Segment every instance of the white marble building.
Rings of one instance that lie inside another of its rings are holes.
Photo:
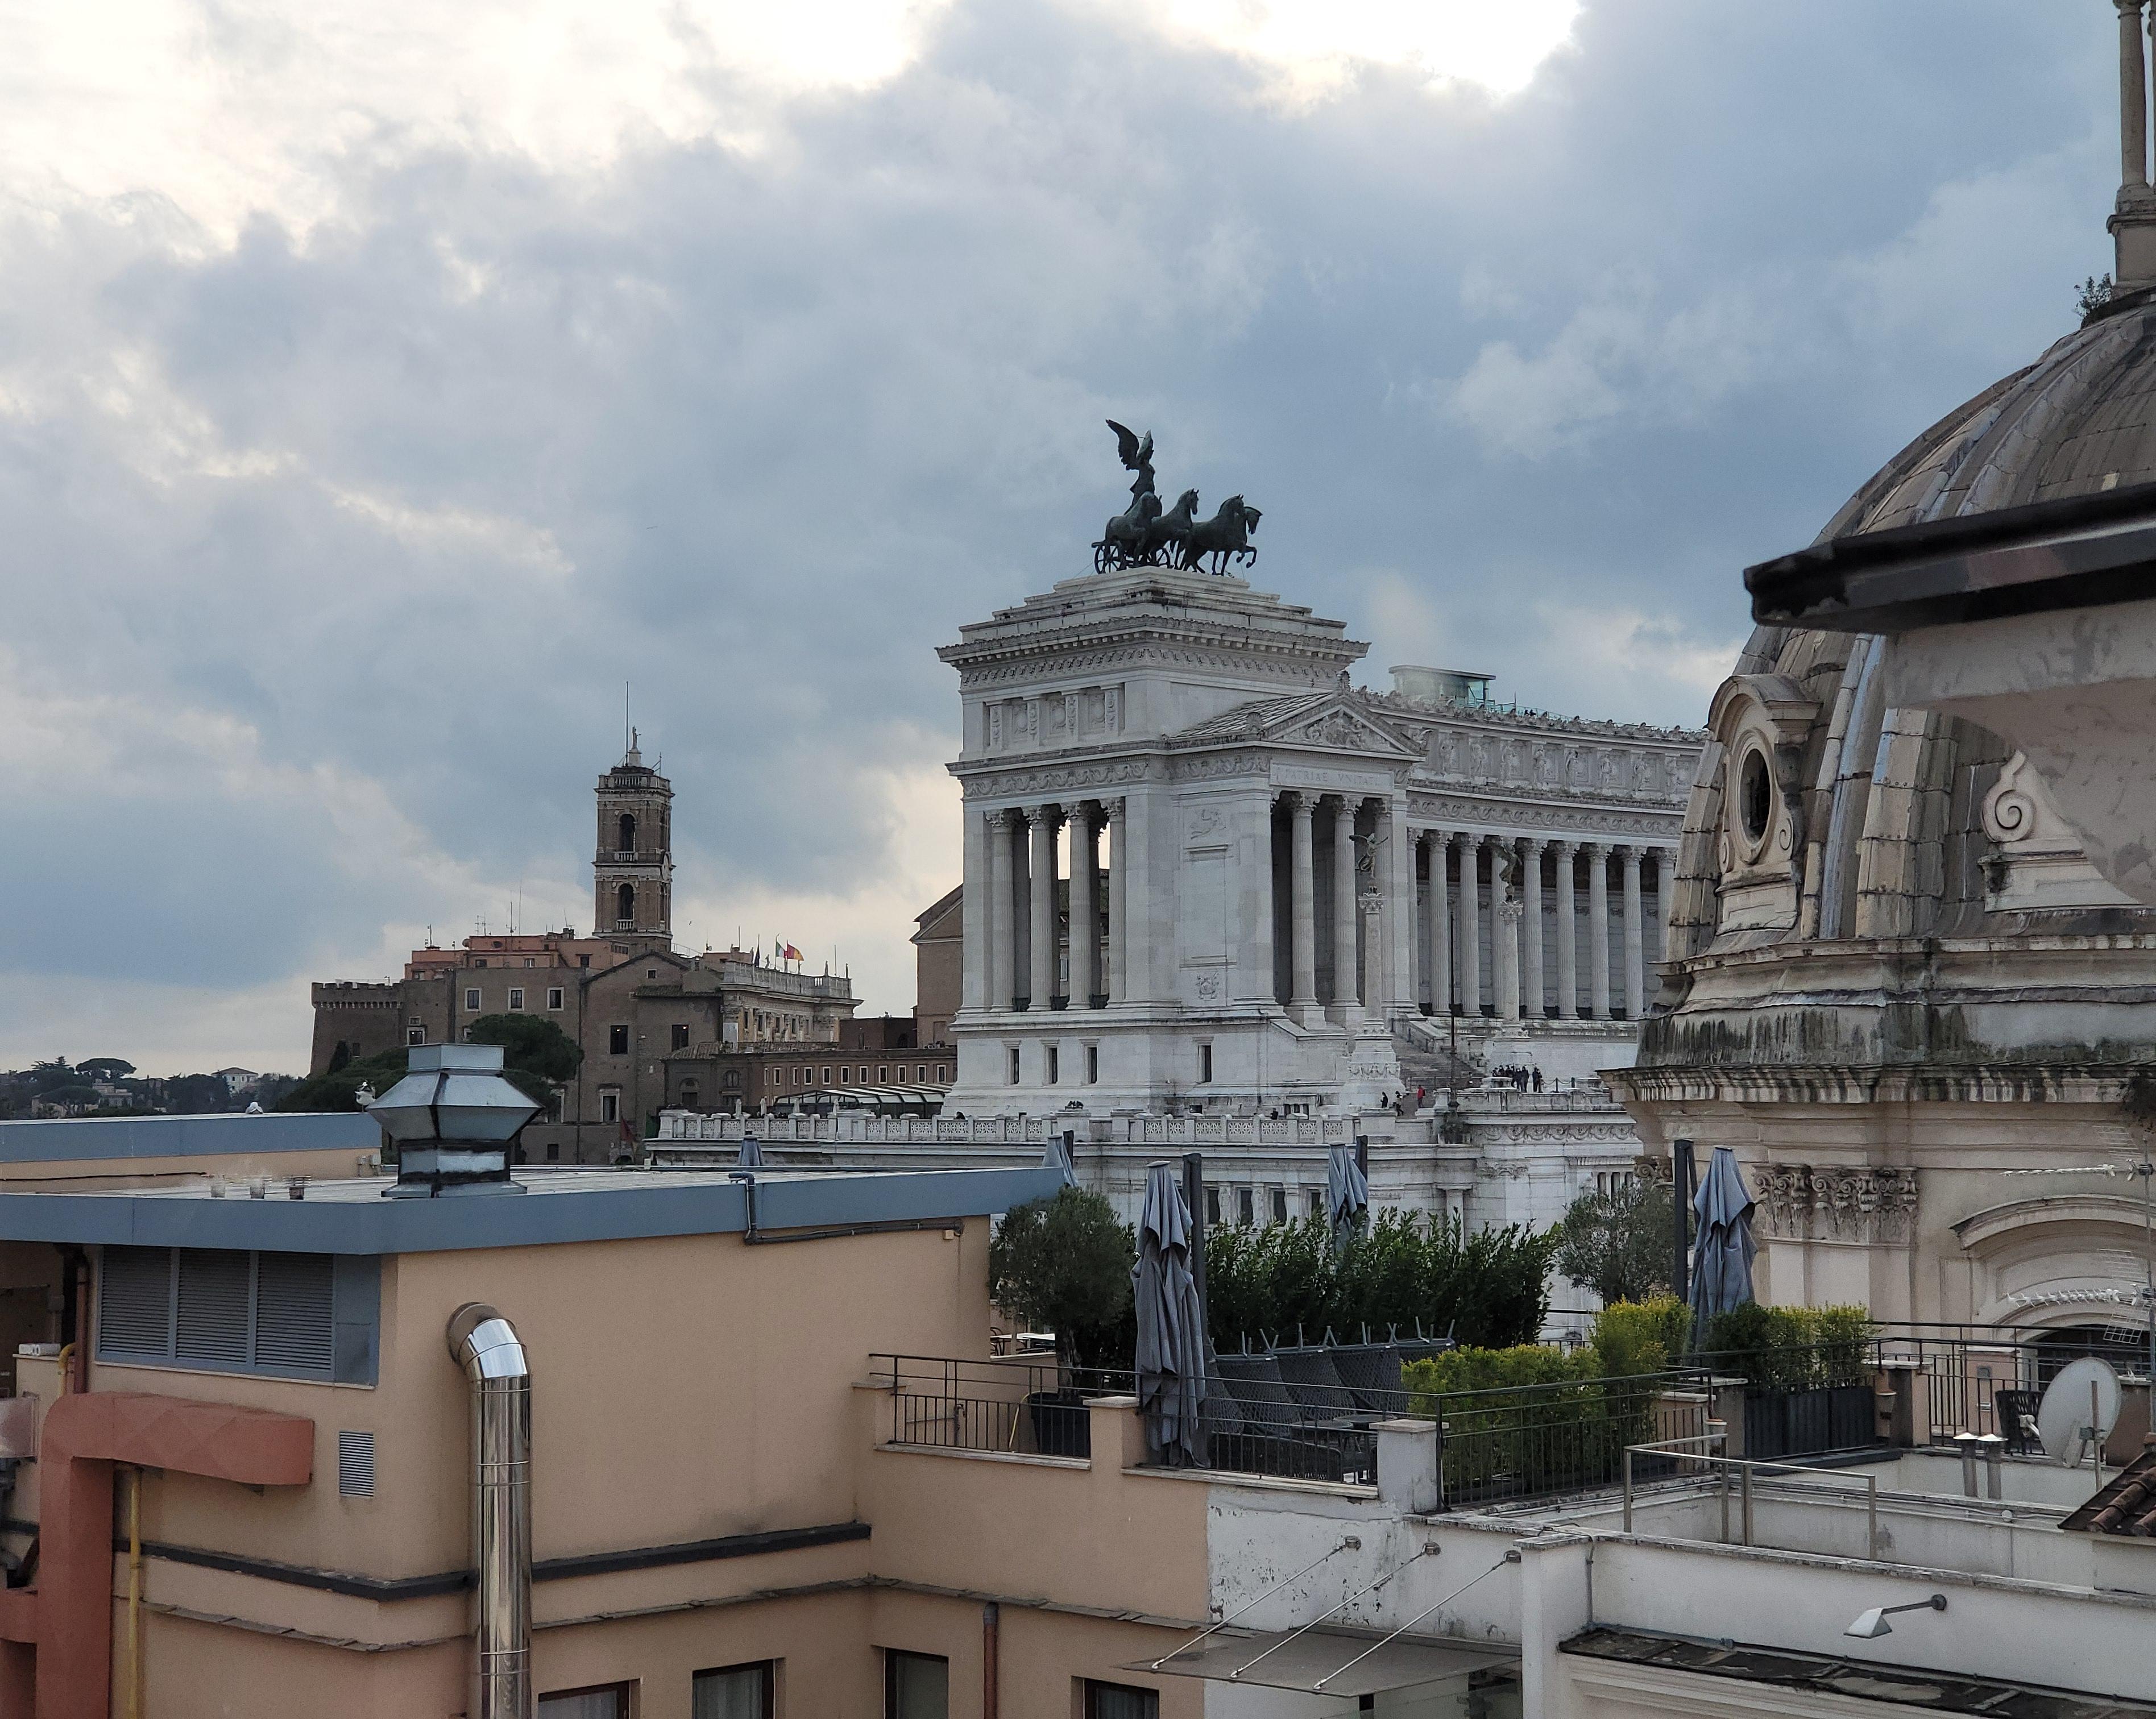
[[[959,1071],[946,1114],[1358,1111],[1391,1103],[1408,1085],[1399,1054],[1441,1034],[1479,1055],[1492,1032],[1531,1045],[1576,1039],[1570,1062],[1625,1063],[1661,938],[1661,905],[1701,737],[1689,731],[1554,717],[1490,705],[1486,677],[1403,667],[1383,694],[1352,686],[1348,670],[1368,649],[1334,622],[1231,577],[1147,568],[1075,578],[970,627],[942,654],[959,672],[964,740],[953,770],[964,790],[964,991],[954,1029]]]

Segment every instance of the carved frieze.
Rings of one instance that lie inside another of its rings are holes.
[[[1024,771],[1003,771],[967,776],[963,780],[963,796],[968,799],[1004,798],[1014,799],[1056,794],[1073,789],[1120,786],[1146,781],[1151,774],[1151,761],[1141,757],[1071,763],[1068,766]]]
[[[1758,1178],[1758,1204],[1761,1234],[1774,1239],[1835,1241],[1879,1245],[1907,1244],[1912,1234],[1918,1198],[1916,1171],[1896,1166],[1815,1166],[1784,1163],[1769,1166]]]

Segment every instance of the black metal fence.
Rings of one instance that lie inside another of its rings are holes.
[[[1085,1457],[1091,1455],[1089,1402],[1094,1398],[1133,1393],[1136,1377],[1127,1371],[1063,1367],[1051,1355],[967,1361],[941,1357],[880,1354],[870,1357],[870,1381],[889,1392],[889,1441],[895,1444],[1001,1453]]]
[[[1442,1495],[1447,1509],[1615,1486],[1621,1480],[1626,1445],[1701,1436],[1707,1431],[1712,1402],[1705,1373],[1679,1370],[1625,1378],[1593,1378],[1433,1394],[1418,1398],[1418,1409],[1440,1420]],[[1635,1478],[1643,1480],[1676,1471],[1676,1459],[1635,1459]]]
[[[2032,1454],[2024,1417],[2032,1417],[2046,1387],[2068,1362],[2087,1354],[2105,1359],[2123,1374],[2148,1375],[2150,1343],[2143,1316],[2123,1310],[2119,1323],[2060,1327],[2002,1326],[1898,1322],[1881,1324],[1871,1341],[1869,1360],[1883,1380],[1904,1369],[1917,1377],[1919,1421],[1912,1429],[1918,1442],[1947,1444],[1961,1432],[2000,1434],[2012,1453]]]

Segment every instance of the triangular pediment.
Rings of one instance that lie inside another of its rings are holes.
[[[1355,690],[1339,690],[1283,699],[1260,700],[1239,706],[1170,737],[1170,744],[1180,747],[1239,742],[1363,754],[1404,761],[1419,757],[1419,749],[1371,709]]]

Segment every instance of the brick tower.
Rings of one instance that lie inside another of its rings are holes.
[[[634,730],[624,760],[598,780],[593,933],[654,947],[670,947],[671,880],[670,829],[670,783],[642,761]]]

